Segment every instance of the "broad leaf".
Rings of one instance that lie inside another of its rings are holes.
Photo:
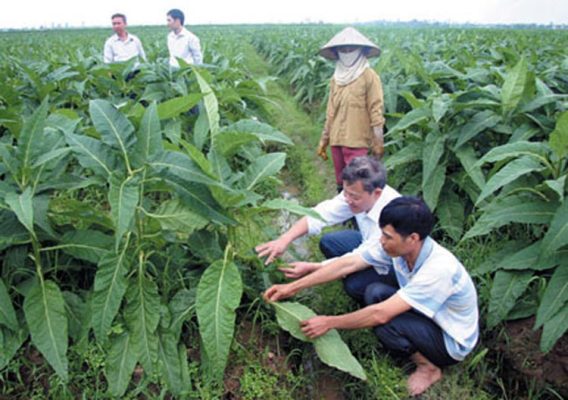
[[[433,211],[437,208],[438,200],[446,179],[446,165],[442,164],[439,164],[432,173],[431,177],[428,181],[424,181],[422,185],[424,200],[431,210]]]
[[[492,163],[508,159],[509,158],[517,158],[521,156],[531,156],[537,158],[543,158],[547,152],[547,147],[544,143],[523,141],[517,141],[519,142],[510,143],[494,148],[484,155],[478,162],[479,165],[490,162]]]
[[[160,120],[163,120],[172,118],[177,117],[181,114],[187,112],[192,108],[198,104],[203,95],[194,93],[189,95],[175,98],[166,101],[162,103],[157,106],[157,112]]]
[[[158,348],[158,340],[156,332],[160,316],[160,300],[156,283],[145,276],[143,271],[139,271],[136,278],[131,283],[126,294],[127,305],[124,312],[124,317],[129,328],[132,347],[136,354],[146,373],[151,376],[154,369],[154,365],[157,360]]]
[[[91,169],[95,174],[107,177],[111,175],[116,168],[117,161],[111,148],[98,140],[86,136],[67,133],[65,136],[68,144],[76,155],[78,161],[84,168]]]
[[[162,229],[174,231],[186,234],[191,234],[193,231],[202,229],[208,224],[208,220],[190,209],[178,200],[176,199],[164,202],[155,213],[148,213],[147,215],[155,219],[159,222]]]
[[[493,194],[499,189],[508,184],[514,181],[518,178],[524,175],[540,171],[545,168],[540,163],[529,156],[524,156],[508,163],[489,179],[482,191],[475,204],[478,205],[489,196]]]
[[[347,373],[362,380],[366,380],[366,376],[364,370],[357,360],[352,354],[336,330],[332,330],[324,335],[313,340],[311,340],[304,335],[300,328],[300,322],[311,318],[317,315],[312,310],[298,303],[292,302],[275,302],[270,304],[274,306],[279,325],[297,339],[314,344],[318,356],[324,363]]]
[[[301,206],[296,202],[288,200],[282,199],[274,199],[264,202],[260,207],[275,210],[285,210],[301,216],[308,216],[319,220],[324,221],[324,220],[314,209]]]
[[[448,190],[441,194],[438,205],[436,214],[439,220],[441,228],[455,241],[459,241],[464,229],[465,211],[463,201],[454,191]]]
[[[37,156],[42,154],[44,150],[42,144],[44,141],[44,132],[49,106],[49,99],[46,97],[30,117],[25,120],[22,130],[18,139],[18,156],[22,163],[22,168],[24,169],[24,173],[27,174]]]
[[[19,325],[13,305],[7,289],[2,279],[0,279],[0,326],[4,326],[15,332],[19,329]]]
[[[513,272],[505,271],[498,271],[495,275],[492,286],[489,306],[487,323],[489,328],[493,328],[500,322],[507,318],[509,312],[515,305],[518,299],[525,291],[533,276],[533,271],[518,271]]]
[[[110,180],[110,186],[108,198],[111,208],[111,214],[115,227],[115,236],[116,248],[118,248],[123,237],[130,228],[134,217],[139,198],[139,187],[137,178],[123,178],[113,173]]]
[[[558,340],[568,331],[568,306],[564,306],[559,312],[548,321],[544,325],[542,334],[541,338],[540,347],[542,352],[546,353],[550,351]]]
[[[423,182],[422,180],[423,188],[429,182],[437,167],[444,151],[445,136],[432,132],[425,138],[422,159],[422,163],[423,167],[422,172]]]
[[[510,196],[503,198],[499,198],[483,208],[483,213],[470,230],[465,234],[464,239],[486,234],[495,229],[513,222],[517,223],[536,224],[548,224],[552,219],[559,205],[553,202],[546,202],[541,199],[529,198],[522,196]]]
[[[232,342],[236,315],[235,310],[239,305],[243,290],[241,278],[238,268],[225,253],[225,258],[215,262],[204,271],[197,288],[196,309],[200,333],[203,343],[203,347],[207,362],[207,373],[213,380],[221,381],[227,361],[230,348]]]
[[[110,392],[113,396],[122,397],[126,391],[137,361],[136,353],[133,347],[132,340],[128,333],[124,333],[119,336],[112,339],[110,348],[105,363],[105,375],[108,382],[108,387]]]
[[[219,111],[219,107],[217,99],[212,89],[196,68],[193,68],[193,72],[195,73],[201,92],[203,96],[203,108],[201,112],[204,112],[207,118],[209,129],[211,139],[216,136],[220,129],[219,125],[220,119]],[[201,148],[199,145],[196,147]]]
[[[568,110],[560,115],[556,123],[555,129],[550,135],[549,144],[552,149],[559,158],[563,158],[568,156]]]
[[[66,354],[68,345],[68,325],[63,297],[56,283],[49,280],[45,281],[41,278],[36,280],[24,299],[24,312],[27,324],[31,335],[32,341],[63,381],[67,381],[68,377],[68,362]]]
[[[565,308],[568,301],[568,262],[563,262],[560,266],[556,268],[548,283],[546,290],[540,303],[535,324],[535,328],[538,328],[547,322],[563,308]]]
[[[161,366],[160,371],[166,382],[170,391],[175,395],[180,395],[182,391],[187,390],[191,384],[188,374],[184,373],[187,368],[187,361],[186,350],[183,345],[178,346],[178,340],[176,336],[170,333],[163,333],[159,335],[158,350],[159,359]]]
[[[242,120],[228,126],[221,131],[224,132],[235,132],[251,134],[257,137],[262,143],[272,142],[293,145],[293,143],[287,136],[270,125],[252,119],[250,120]]]
[[[507,75],[504,82],[501,93],[501,97],[503,112],[507,113],[515,109],[522,98],[526,83],[527,83],[528,71],[526,59],[522,58],[511,71]]]
[[[104,343],[106,340],[113,321],[118,312],[127,288],[127,284],[126,275],[129,268],[128,261],[126,257],[127,247],[126,243],[121,252],[117,254],[110,253],[104,256],[99,263],[95,277],[94,288],[92,300],[92,311],[93,313],[92,324],[95,335],[98,341]]]
[[[481,111],[473,116],[469,122],[467,123],[457,131],[457,141],[455,147],[456,150],[485,130],[493,128],[501,121],[501,117],[490,111]]]
[[[120,151],[128,167],[129,163],[129,151],[136,141],[136,137],[134,133],[134,127],[126,117],[122,114],[109,102],[105,100],[91,100],[89,103],[89,110],[91,118],[96,129],[101,135],[102,141],[112,147]]]
[[[565,245],[568,244],[568,201],[564,201],[562,205],[558,208],[553,217],[545,237],[544,235],[541,255],[544,257]]]
[[[163,150],[162,143],[162,139],[160,122],[158,114],[159,112],[155,103],[151,103],[146,110],[137,133],[136,155],[144,162],[151,156],[162,151]]]
[[[35,237],[34,224],[33,201],[33,193],[31,188],[27,188],[23,193],[19,195],[13,192],[7,194],[5,200],[6,203],[15,214],[22,225]]]
[[[103,256],[107,254],[111,248],[114,241],[112,237],[96,230],[73,230],[64,234],[61,238],[60,245],[55,248],[60,249],[66,253],[78,259],[88,261],[92,263],[97,264]]]
[[[277,174],[283,167],[285,163],[286,155],[285,153],[270,153],[260,157],[248,166],[242,179],[242,186],[248,190],[251,190],[264,178]]]

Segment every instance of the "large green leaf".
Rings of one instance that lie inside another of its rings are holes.
[[[35,237],[34,224],[33,201],[33,193],[31,188],[27,188],[23,193],[19,195],[13,192],[7,194],[5,198],[5,202],[16,215],[21,224]]]
[[[435,132],[430,132],[427,136],[424,142],[424,146],[422,156],[422,163],[423,167],[422,172],[422,183],[424,188],[426,184],[428,184],[434,173],[444,152],[445,137]]]
[[[219,125],[220,121],[219,108],[218,101],[211,87],[210,86],[196,68],[193,68],[193,72],[195,73],[199,87],[203,96],[203,108],[200,112],[204,112],[207,119],[210,136],[212,138],[216,136],[220,129]],[[205,138],[199,138],[199,145],[196,141],[196,146],[201,149],[204,142],[205,144]]]
[[[28,336],[27,329],[21,328],[14,332],[5,329],[3,330],[0,326],[0,343],[2,346],[0,349],[0,371],[2,371],[9,363],[26,340]]]
[[[455,149],[457,149],[468,142],[482,132],[488,129],[494,128],[501,120],[501,117],[491,111],[482,111],[476,114],[462,127],[457,132],[457,139]]]
[[[131,177],[123,178],[119,175],[113,174],[110,180],[110,187],[108,197],[111,208],[111,214],[115,227],[115,240],[117,249],[123,237],[130,228],[134,217],[139,199],[139,189],[138,179]]]
[[[19,325],[13,305],[7,289],[2,279],[0,279],[0,326],[4,326],[15,332],[19,329]]]
[[[73,339],[75,343],[79,342],[80,340],[88,335],[90,316],[90,311],[87,303],[78,295],[68,291],[64,291],[62,294],[65,302],[66,316],[67,316],[69,337]]]
[[[252,190],[262,179],[276,174],[282,169],[285,163],[286,157],[286,153],[272,153],[261,156],[257,159],[247,167],[247,168],[242,179],[242,186],[248,190]]]
[[[65,136],[67,143],[72,149],[76,153],[77,159],[81,165],[85,168],[91,169],[95,174],[107,177],[111,175],[115,170],[117,165],[117,161],[111,148],[98,140],[87,136],[68,133],[66,133]]]
[[[119,150],[128,167],[130,163],[129,151],[136,142],[136,137],[134,133],[134,127],[126,117],[122,114],[109,102],[105,100],[91,100],[89,103],[89,109],[91,118],[94,125],[97,130],[101,135],[102,141],[110,146]]]
[[[207,225],[208,220],[187,207],[177,199],[173,199],[163,203],[155,213],[148,213],[147,215],[155,219],[159,222],[162,229],[174,231],[186,234],[191,234],[193,231],[202,229]]]
[[[301,206],[296,202],[288,200],[282,199],[274,199],[264,202],[260,207],[275,210],[285,210],[301,216],[308,216],[319,220],[324,221],[323,219],[314,209]]]
[[[442,164],[436,165],[436,167],[428,181],[423,181],[422,188],[424,200],[431,210],[434,211],[438,204],[438,200],[446,179],[446,165]]]
[[[425,107],[421,107],[413,110],[404,115],[389,131],[389,135],[394,133],[398,131],[402,131],[414,126],[427,119],[431,116],[431,112],[429,108]]]
[[[138,130],[137,131],[136,155],[144,162],[151,156],[162,151],[163,150],[161,128],[158,108],[154,102],[147,107]]]
[[[556,123],[555,129],[550,135],[549,143],[551,148],[559,158],[563,158],[568,156],[568,111],[561,114]]]
[[[196,293],[195,287],[193,290],[183,289],[179,290],[170,301],[168,307],[171,314],[171,319],[168,331],[175,335],[176,341],[180,334],[182,326],[184,322],[191,318],[195,311]]]
[[[422,153],[422,145],[417,143],[411,143],[401,149],[388,157],[385,161],[385,168],[390,171],[394,170],[399,167],[403,165],[411,163],[419,160]]]
[[[216,201],[205,186],[197,184],[189,184],[185,183],[180,180],[168,176],[165,181],[177,192],[185,206],[189,208],[198,214],[205,217],[214,222],[222,224],[235,224],[236,221],[223,213]]]
[[[541,240],[519,251],[510,253],[494,264],[494,270],[502,269],[507,270],[528,270],[541,271],[550,269],[560,264],[565,257],[568,257],[568,250],[555,252],[542,259],[540,257],[542,244]]]
[[[464,228],[465,212],[463,200],[452,190],[448,190],[441,194],[436,214],[439,220],[441,228],[456,242],[460,239]]]
[[[234,155],[241,147],[245,145],[258,140],[258,138],[254,135],[249,133],[237,132],[222,132],[217,135],[213,141],[213,146],[218,153],[225,157],[230,157]]]
[[[186,112],[198,104],[202,97],[202,94],[193,93],[188,95],[174,98],[166,101],[162,103],[157,106],[157,112],[160,120],[163,120],[172,118],[177,117],[181,114]]]
[[[93,314],[92,323],[93,329],[96,337],[99,342],[105,342],[113,321],[118,312],[127,288],[126,274],[128,273],[129,267],[127,257],[127,242],[119,254],[109,253],[100,260],[95,277],[92,301],[92,310]]]
[[[131,283],[126,294],[127,305],[124,312],[124,316],[130,332],[132,347],[138,356],[138,359],[144,368],[145,372],[151,377],[158,354],[158,339],[156,331],[160,317],[160,300],[156,283],[145,276],[143,271],[139,271],[136,278]]]
[[[68,362],[66,354],[68,345],[68,325],[63,297],[56,283],[48,280],[39,279],[36,280],[24,299],[24,313],[33,343],[51,365],[62,380],[67,381],[68,377]]]
[[[547,150],[547,146],[543,143],[523,141],[517,141],[519,142],[510,143],[500,146],[494,148],[484,155],[478,162],[479,165],[490,162],[494,163],[500,161],[510,158],[516,158],[522,156],[531,156],[542,159],[546,154]]]
[[[508,163],[489,179],[475,203],[478,205],[489,196],[493,194],[499,189],[508,184],[514,181],[521,176],[535,172],[539,172],[545,168],[531,156],[523,156]]]
[[[210,177],[209,173],[204,173],[198,165],[187,155],[181,152],[165,151],[153,156],[149,164],[159,173],[163,176],[170,174],[186,182],[193,183],[200,183],[210,185],[215,185],[223,187],[222,183]]]
[[[207,362],[207,372],[211,379],[218,381],[222,380],[224,371],[233,337],[236,314],[235,310],[239,305],[243,290],[241,278],[238,268],[229,258],[226,250],[225,258],[215,262],[206,269],[201,278],[197,288],[196,309],[200,333],[203,343],[204,354]]]
[[[38,155],[42,155],[45,150],[42,145],[44,141],[44,132],[49,106],[49,99],[46,97],[32,115],[26,119],[23,126],[18,139],[18,156],[22,163],[22,167],[24,170],[24,174],[28,174],[33,162],[37,157]]]
[[[547,322],[563,308],[568,302],[568,264],[565,260],[561,265],[556,268],[555,271],[549,281],[545,292],[541,301],[537,312],[537,316],[535,324],[535,328],[538,328]]]
[[[54,247],[62,250],[66,253],[78,259],[85,260],[95,264],[99,262],[102,257],[108,253],[109,249],[112,249],[112,245],[114,241],[112,237],[96,230],[73,230],[65,233],[61,238],[60,245]]]
[[[311,309],[298,303],[292,302],[275,302],[271,303],[276,310],[276,314],[279,325],[297,339],[307,342],[312,342],[319,357],[324,363],[347,373],[362,380],[366,380],[366,376],[364,370],[357,360],[352,354],[336,330],[332,330],[324,335],[313,340],[311,340],[304,335],[300,328],[300,322],[311,318],[317,315]]]
[[[549,229],[543,239],[543,242],[541,255],[544,257],[549,254],[567,244],[568,244],[568,201],[564,201],[562,205],[556,211],[551,221]]]
[[[568,331],[568,306],[564,306],[559,312],[548,321],[544,325],[542,334],[541,338],[540,347],[542,352],[546,353],[550,351],[558,340]]]
[[[458,159],[468,175],[478,188],[481,189],[485,186],[485,178],[483,173],[478,163],[474,149],[471,145],[465,145],[456,150],[455,154]]]
[[[504,320],[515,305],[518,299],[525,291],[533,276],[533,271],[498,271],[495,275],[492,286],[491,291],[489,306],[487,323],[489,328],[493,328],[500,322]]]
[[[170,391],[175,395],[180,395],[184,390],[187,391],[191,384],[187,370],[187,359],[185,347],[181,343],[178,347],[178,339],[171,333],[162,333],[159,337],[158,347],[159,361],[161,365],[160,371],[166,382]]]
[[[557,203],[544,201],[540,198],[533,198],[516,195],[503,198],[498,198],[482,209],[483,213],[470,230],[465,234],[464,239],[487,234],[493,230],[512,222],[518,223],[535,224],[548,224],[552,219],[558,207]]]
[[[108,382],[108,387],[111,394],[118,397],[122,397],[127,389],[129,383],[137,361],[136,353],[133,347],[132,339],[128,333],[124,333],[119,336],[112,339],[110,347],[105,364],[105,375]]]
[[[516,108],[522,98],[527,83],[528,73],[527,63],[525,59],[523,57],[507,75],[504,82],[501,93],[501,99],[503,111],[504,113],[508,113]]]
[[[287,136],[270,125],[251,119],[249,120],[241,120],[226,127],[221,132],[230,132],[245,133],[255,135],[262,143],[272,142],[292,145],[293,143]]]

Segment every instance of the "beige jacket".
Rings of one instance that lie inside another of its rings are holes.
[[[376,140],[371,127],[384,127],[384,106],[382,85],[378,74],[369,67],[362,75],[350,84],[343,86],[337,85],[333,78],[331,82],[325,124],[319,144],[335,146],[342,146],[354,148],[371,148]]]

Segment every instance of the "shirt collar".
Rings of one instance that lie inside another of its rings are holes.
[[[414,267],[412,271],[409,270],[408,265],[403,257],[397,257],[399,263],[404,270],[406,274],[411,274],[413,275],[417,273],[431,254],[433,250],[434,244],[434,240],[428,235],[423,242],[423,244],[415,263]]]
[[[369,218],[378,223],[381,211],[384,208],[387,197],[385,193],[387,190],[388,186],[384,185],[386,186],[382,189],[380,197],[377,199],[373,206],[365,215]]]
[[[185,36],[188,31],[186,31],[188,30],[184,27],[183,26],[179,33],[175,34],[177,33],[175,31],[171,31],[171,34],[175,37],[181,37]]]
[[[127,39],[124,41],[125,43],[130,41],[134,39],[132,37],[128,32],[127,34]],[[115,41],[121,41],[119,35],[115,33],[113,36]]]

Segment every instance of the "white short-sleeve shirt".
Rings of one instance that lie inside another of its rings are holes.
[[[104,46],[104,62],[106,63],[125,62],[137,56],[146,62],[146,56],[141,42],[137,36],[128,33],[126,40],[121,40],[117,34],[114,35],[107,39]]]
[[[194,34],[183,27],[178,34],[173,31],[168,34],[167,42],[170,56],[169,63],[171,67],[178,68],[179,64],[176,58],[180,58],[189,64],[193,64],[197,65],[202,64],[203,59],[200,42],[199,38]]]

